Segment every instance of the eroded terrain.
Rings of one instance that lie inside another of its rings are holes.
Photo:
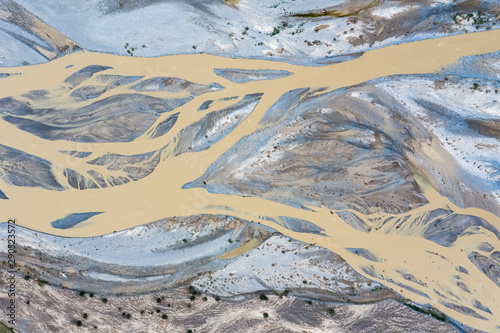
[[[30,229],[18,228],[18,274],[55,286],[49,294],[67,305],[75,294],[65,289],[83,290],[122,301],[167,290],[173,295],[181,295],[186,285],[212,296],[227,297],[223,311],[258,312],[261,331],[341,330],[362,331],[371,325],[388,325],[397,331],[418,324],[417,331],[453,330],[450,322],[467,330],[477,329],[489,332],[499,331],[500,212],[498,114],[499,30],[404,44],[367,52],[355,59],[324,67],[308,67],[258,60],[241,60],[198,55],[145,59],[80,51],[38,66],[3,69],[0,79],[0,209],[3,221],[13,217],[19,225]],[[272,317],[280,311],[296,313],[300,298],[320,298],[319,327],[310,327],[310,317],[296,324],[292,315],[274,323]],[[74,305],[62,318],[46,317],[36,307],[27,317],[56,323],[48,329],[59,330],[84,310]],[[292,294],[275,297],[268,321],[261,318],[261,302],[251,298],[261,291]],[[218,331],[211,307],[200,312],[203,319],[192,328]],[[379,302],[388,297],[428,311],[448,324],[427,317],[429,327],[421,315],[392,300]],[[24,297],[38,299],[43,308],[55,302],[27,284]],[[342,302],[334,313],[346,313],[345,318],[328,317],[326,302]],[[134,323],[139,307],[128,312],[109,315],[109,327],[133,312]],[[184,328],[185,323],[160,323],[153,330]],[[44,330],[21,314],[25,331]],[[383,324],[379,314],[397,312]],[[223,323],[227,330],[241,321]],[[372,303],[368,305],[349,305],[345,302]]]

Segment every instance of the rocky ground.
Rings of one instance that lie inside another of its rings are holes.
[[[296,290],[284,293],[263,291],[242,296],[223,297],[202,293],[186,287],[167,289],[144,295],[117,296],[99,293],[81,292],[58,288],[33,279],[26,280],[16,275],[17,303],[15,332],[186,332],[190,330],[194,332],[348,332],[456,332],[457,328],[416,311],[394,300],[372,301],[366,304],[338,303],[332,298],[302,290]],[[3,310],[9,299],[2,295],[0,303]],[[0,278],[4,280],[9,276],[3,268],[0,272]],[[8,321],[2,310],[0,318],[4,322]]]

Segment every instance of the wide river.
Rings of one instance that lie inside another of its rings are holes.
[[[71,237],[87,237],[105,234],[169,217],[202,214],[226,214],[267,225],[293,238],[327,248],[340,255],[359,273],[391,288],[402,295],[420,304],[429,304],[451,317],[472,327],[489,332],[500,331],[500,288],[468,259],[468,255],[486,241],[496,249],[500,249],[500,240],[485,232],[463,238],[448,248],[422,238],[422,225],[418,223],[433,210],[443,207],[456,213],[481,217],[500,230],[500,218],[486,211],[470,207],[457,207],[430,186],[423,175],[414,175],[429,203],[405,214],[397,215],[384,214],[366,215],[353,212],[373,228],[367,234],[348,225],[334,212],[324,207],[311,207],[307,211],[260,198],[208,193],[205,189],[182,189],[183,185],[203,175],[211,164],[243,137],[258,130],[261,117],[283,94],[293,89],[307,87],[333,90],[383,76],[399,74],[432,73],[464,56],[500,51],[500,29],[402,44],[369,51],[357,59],[322,67],[306,67],[271,61],[222,58],[203,54],[147,58],[127,57],[83,51],[40,65],[2,69],[2,73],[17,73],[0,79],[0,97],[19,96],[33,90],[58,90],[68,76],[89,65],[111,66],[105,74],[152,77],[165,76],[176,77],[202,84],[219,83],[224,89],[201,95],[176,110],[180,115],[173,128],[165,135],[152,139],[146,134],[131,142],[99,143],[80,143],[61,140],[46,140],[27,132],[4,120],[0,120],[0,143],[52,162],[53,171],[60,183],[67,183],[61,171],[67,167],[83,175],[95,166],[85,162],[105,154],[137,155],[165,148],[181,130],[205,116],[196,109],[204,101],[264,92],[263,97],[250,115],[232,132],[206,150],[173,156],[166,154],[152,173],[145,178],[120,186],[83,190],[70,188],[63,191],[13,186],[0,181],[0,188],[10,199],[0,201],[1,222],[12,217],[22,226],[50,234]],[[286,70],[294,75],[278,79],[237,84],[216,75],[213,68]],[[324,229],[324,235],[293,232],[269,220],[281,216],[298,218],[315,224]],[[103,212],[72,228],[56,229],[50,223],[68,215],[86,212]],[[472,308],[477,301],[490,311],[478,311],[482,319],[457,310],[461,306]],[[381,260],[372,261],[350,252],[347,248],[365,248]],[[98,99],[130,92],[125,85],[104,93]],[[68,106],[75,105],[68,93],[61,93],[57,101]],[[92,153],[88,157],[79,159],[63,151],[79,151]],[[168,92],[143,92],[151,97],[169,98]],[[167,112],[156,121],[153,128],[169,117]],[[416,277],[414,281],[404,280],[402,272]],[[400,228],[395,225],[404,218],[406,227]],[[101,174],[118,172],[100,168]],[[466,285],[468,290],[458,287],[458,281]],[[402,284],[412,288],[401,288]]]

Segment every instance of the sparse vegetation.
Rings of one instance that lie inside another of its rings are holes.
[[[137,50],[137,47],[134,47],[130,46],[128,42],[124,45],[124,47],[126,50],[129,55],[130,53],[130,57],[131,56],[135,55],[132,53]],[[142,44],[142,48],[146,48],[146,45],[144,44]]]
[[[478,90],[479,86],[479,84],[477,83],[473,83],[473,85],[469,88],[472,90]]]
[[[414,310],[421,313],[426,314],[427,314],[440,321],[446,321],[446,317],[441,313],[438,312],[431,308],[430,309],[426,309],[416,306],[413,304],[408,300],[404,300],[403,303],[404,304]]]
[[[273,36],[274,36],[280,33],[281,32],[281,28],[279,27],[274,27],[272,32],[268,35]]]
[[[196,296],[196,295],[200,295],[200,291],[199,293],[194,286],[189,286],[189,290],[191,294],[191,295]]]
[[[304,22],[300,23],[297,27],[296,30],[291,33],[291,35],[299,34],[304,32],[306,30],[302,27],[304,26],[306,22]]]
[[[455,24],[460,25],[464,24],[465,22],[470,23],[474,25],[476,29],[482,28],[485,24],[489,23],[490,19],[483,13],[479,11],[475,13],[459,14],[457,13],[452,16],[452,18]]]

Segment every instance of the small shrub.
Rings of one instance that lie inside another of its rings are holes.
[[[269,316],[269,314],[268,313],[264,313],[263,316],[264,318],[268,318]]]
[[[82,297],[86,294],[85,293],[84,291],[80,291],[79,295]]]
[[[107,298],[102,298],[102,302],[105,303],[107,303],[108,299],[107,301]]]
[[[85,319],[89,318],[88,317],[88,314],[87,313],[83,313],[82,317]]]
[[[168,320],[168,316],[165,314],[163,314],[162,317],[162,319],[166,320],[167,318]]]
[[[328,314],[333,315],[335,314],[335,310],[332,308],[328,308],[327,310]]]
[[[270,36],[273,36],[279,34],[281,31],[279,27],[274,27],[272,33],[271,31]]]
[[[268,299],[268,297],[266,295],[262,294],[259,296],[260,300],[267,301]]]
[[[75,325],[79,327],[82,326],[82,321],[78,320],[75,322]]]
[[[189,286],[189,290],[192,295],[196,295],[195,296],[200,294],[196,289],[194,286]]]

